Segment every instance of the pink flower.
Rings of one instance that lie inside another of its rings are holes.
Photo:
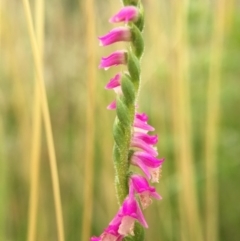
[[[145,133],[139,132],[134,132],[133,136],[142,140],[148,144],[153,145],[157,144],[158,140],[158,136],[157,135],[151,136]]]
[[[130,41],[131,39],[131,32],[129,27],[117,27],[112,30],[107,34],[104,36],[98,38],[100,41],[100,46],[106,46],[111,44],[114,43],[121,41]]]
[[[110,18],[109,22],[113,23],[124,22],[126,23],[130,21],[136,21],[138,19],[138,15],[139,13],[137,8],[133,6],[128,6],[124,7],[116,14],[111,18]]]
[[[159,169],[161,166],[164,160],[165,159],[158,159],[155,157],[151,155],[146,152],[145,152],[138,151],[134,152],[131,158],[131,164],[140,167],[147,177],[147,178],[153,182],[158,182],[159,178]]]
[[[115,110],[116,108],[116,100],[114,100],[114,101],[110,103],[107,107],[108,110]]]
[[[121,217],[121,223],[118,230],[119,234],[124,235],[122,236],[130,235],[134,235],[134,231],[133,233],[134,228],[134,224],[136,220],[144,227],[147,228],[148,226],[141,210],[134,196],[134,194],[131,190],[129,194],[129,195],[124,201],[120,210],[118,214],[119,217]]]
[[[117,87],[120,86],[121,74],[119,73],[116,75],[111,79],[110,80],[106,86],[104,87],[107,89],[112,89]]]
[[[100,236],[101,237],[92,237],[90,241],[121,241],[123,240],[123,236],[120,234],[119,234],[118,230],[121,223],[121,219],[117,214],[109,224],[108,226]]]
[[[135,221],[138,221],[143,227],[147,228],[148,226],[141,210],[136,200],[134,194],[134,190],[136,190],[132,187],[131,186],[129,196],[127,196],[115,217],[113,219],[109,224],[108,226],[100,236],[101,237],[93,237],[92,236],[91,241],[122,241],[124,237],[125,236],[130,235],[134,235],[134,227]]]
[[[145,132],[148,131],[154,131],[155,129],[151,126],[147,124],[147,122],[148,118],[146,114],[142,113],[144,114],[136,113],[135,116],[133,126],[139,129],[142,129],[140,130]]]
[[[123,50],[119,50],[121,51],[117,51],[113,53],[107,57],[103,57],[101,60],[99,67],[100,68],[104,68],[106,71],[109,67],[114,66],[116,66],[122,64],[126,64],[127,62],[127,52]]]
[[[140,121],[147,122],[148,120],[148,116],[144,113],[136,113],[136,115],[135,115],[137,119],[142,120]]]
[[[130,184],[129,182],[130,188],[131,189],[132,189],[137,193],[139,194],[141,204],[143,208],[144,209],[148,207],[152,202],[151,197],[155,198],[156,199],[162,199],[160,195],[157,193],[155,188],[150,186],[145,178],[139,175],[132,175],[130,179]]]
[[[136,148],[137,148],[138,151],[139,149],[144,151],[149,154],[155,157],[158,155],[157,149],[153,147],[154,146],[148,144],[144,141],[138,138],[133,136],[131,140],[131,144],[130,142],[131,147]]]

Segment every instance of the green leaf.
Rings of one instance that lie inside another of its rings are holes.
[[[120,124],[118,119],[116,117],[113,127],[113,133],[114,139],[118,147],[119,147],[124,143],[125,139],[125,132],[123,128]]]
[[[128,51],[128,70],[132,80],[134,84],[136,89],[138,89],[140,77],[140,66],[138,58],[130,51]]]
[[[134,51],[134,52],[138,58],[141,58],[142,55],[144,50],[144,43],[141,31],[139,29],[135,24],[131,24],[132,41],[132,47]]]
[[[130,121],[129,112],[127,107],[122,100],[118,97],[117,100],[117,106],[116,113],[117,111],[117,116],[120,122],[125,128],[129,128],[130,124],[131,125]]]
[[[138,2],[140,1],[138,0],[123,0],[123,3],[126,7],[128,5],[132,5],[137,6]]]
[[[121,85],[122,91],[124,95],[125,101],[127,106],[132,105],[134,104],[135,100],[135,91],[134,86],[130,78],[127,74],[125,74],[122,76]]]
[[[138,6],[139,12],[139,16],[137,22],[135,22],[135,24],[142,33],[144,26],[144,10],[143,6],[141,2],[139,2]]]

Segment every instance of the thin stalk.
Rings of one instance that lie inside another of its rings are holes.
[[[2,107],[4,106],[0,106],[0,154],[0,196],[1,194],[0,202],[0,235],[1,239],[5,240],[7,239],[6,234],[6,223],[8,202],[8,193],[7,195],[8,189],[8,169],[6,156],[5,151],[4,133],[3,122],[3,114]]]
[[[45,129],[46,133],[47,144],[49,156],[50,165],[52,181],[55,207],[57,224],[58,236],[59,241],[64,241],[64,229],[62,212],[61,201],[60,191],[56,157],[54,144],[51,124],[49,110],[47,100],[46,92],[44,84],[44,79],[42,69],[41,61],[41,57],[35,35],[33,25],[32,16],[30,8],[29,1],[27,0],[22,0],[26,17],[31,45],[33,56],[36,73],[38,85],[38,87],[40,90],[41,102],[41,106],[44,124]]]
[[[4,157],[4,151],[3,132],[3,117],[2,110],[3,106],[1,104],[0,107],[0,193],[1,197],[0,206],[0,237],[3,237],[1,238],[6,239],[5,234],[5,224],[4,220],[6,217],[6,198],[6,193],[7,187],[6,178],[7,170],[6,161]],[[0,1],[0,48],[1,50],[3,32],[2,29],[2,24],[3,20],[2,13],[2,1]]]
[[[175,9],[174,16],[176,16],[174,34],[175,47],[173,52],[174,56],[173,72],[172,87],[172,95],[174,108],[173,111],[173,123],[175,135],[175,155],[180,182],[182,186],[182,191],[179,196],[180,225],[181,240],[190,240],[201,241],[203,240],[196,192],[194,174],[194,167],[191,140],[191,124],[189,80],[188,61],[187,34],[187,13],[188,5],[187,1],[181,2],[175,1]]]
[[[82,227],[81,240],[88,240],[90,236],[91,228],[92,215],[93,197],[93,177],[94,147],[95,115],[95,90],[96,68],[96,55],[94,49],[96,36],[95,31],[95,25],[94,0],[85,1],[84,5],[86,16],[85,15],[87,24],[86,29],[86,38],[87,58],[86,62],[87,72],[87,102],[86,125],[86,150],[85,155],[84,178],[85,186],[84,184],[83,203],[83,223]]]
[[[207,90],[207,109],[205,150],[206,185],[206,227],[205,225],[206,233],[206,241],[218,241],[218,189],[217,171],[218,167],[217,162],[217,145],[218,129],[220,113],[220,96],[221,62],[223,49],[224,33],[225,33],[226,11],[225,10],[227,2],[223,0],[215,3],[216,4],[214,16],[214,26],[212,40],[212,44],[210,66],[209,80]]]
[[[40,160],[41,138],[41,104],[40,106],[41,96],[40,89],[38,88],[37,77],[35,75],[34,92],[33,114],[32,119],[33,123],[32,136],[32,142],[30,166],[30,194],[29,199],[28,222],[28,233],[27,240],[32,241],[36,240],[37,211],[38,207],[39,189],[39,166]],[[35,3],[36,21],[36,35],[39,48],[39,54],[41,57],[41,71],[43,71],[43,52],[44,30],[44,0],[36,0]]]

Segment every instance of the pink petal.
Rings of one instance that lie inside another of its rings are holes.
[[[117,74],[111,79],[110,80],[106,86],[104,87],[107,89],[112,89],[116,87],[120,86],[121,74],[119,73]]]
[[[137,166],[143,171],[149,180],[151,179],[151,174],[148,166],[146,166],[142,160],[137,157],[132,157],[131,162],[132,165]]]
[[[161,196],[157,193],[155,188],[149,185],[147,180],[143,177],[139,175],[132,175],[130,181],[129,185],[134,187],[131,187],[140,195],[141,201],[145,207],[149,205],[151,202],[150,197],[152,197],[156,199],[161,199]]]
[[[145,219],[141,209],[140,208],[138,204],[137,205],[137,217],[139,218],[137,218],[140,223],[141,223],[143,227],[148,228],[148,225]]]
[[[131,141],[131,147],[135,147],[143,150],[151,155],[155,157],[156,156],[158,155],[158,152],[151,146],[147,144],[143,141],[139,139],[133,137]]]
[[[132,157],[133,159],[136,158],[140,159],[145,165],[149,167],[154,168],[160,167],[164,161],[164,159],[158,159],[155,157],[151,155],[146,152],[137,151],[135,152],[134,153]]]
[[[136,21],[138,17],[138,9],[136,7],[132,6],[127,6],[125,7],[124,7],[116,14],[111,18],[110,18],[109,22],[113,23],[124,22],[126,23],[130,21]]]
[[[150,186],[149,185],[147,180],[143,177],[139,175],[132,175],[130,179],[131,180],[130,185],[133,185],[134,188],[137,193],[141,193],[146,191],[155,192],[155,188]]]
[[[116,100],[114,100],[114,101],[110,103],[107,107],[108,110],[112,110],[116,109]]]
[[[127,58],[126,53],[128,53],[124,50],[118,50],[120,51],[116,51],[110,55],[102,58],[100,63],[99,68],[104,68],[106,71],[109,67],[113,66],[116,66],[122,64],[126,64],[127,62]]]
[[[129,216],[124,216],[122,219],[122,221],[118,231],[119,233],[120,234],[125,236],[130,235],[134,236],[134,227],[135,219]]]
[[[144,141],[148,144],[154,145],[157,144],[158,140],[158,136],[157,135],[151,136],[145,133],[139,132],[135,132],[134,135],[134,137],[138,138]]]
[[[136,118],[144,122],[148,121],[148,116],[144,113],[136,113],[135,118]]]
[[[124,201],[121,208],[119,212],[119,215],[120,217],[129,216],[139,221],[144,227],[148,227],[148,226],[140,208],[134,196],[128,196]]]
[[[131,39],[131,32],[129,27],[117,27],[112,30],[107,34],[105,36],[99,37],[100,42],[100,46],[106,46],[116,42],[123,41],[130,41]]]
[[[138,118],[136,118],[135,117],[133,126],[144,130],[150,131],[154,131],[155,129],[151,126],[147,124],[147,123],[143,121]]]

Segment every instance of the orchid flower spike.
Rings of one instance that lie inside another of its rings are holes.
[[[156,130],[152,126],[148,124],[148,116],[144,113],[135,112],[139,105],[136,102],[141,84],[141,66],[140,62],[144,49],[144,41],[142,35],[144,24],[144,14],[143,7],[140,0],[132,1],[123,0],[125,6],[109,20],[112,23],[124,22],[126,26],[117,27],[108,32],[107,34],[98,38],[101,46],[107,46],[120,41],[131,42],[131,46],[125,50],[119,50],[114,52],[108,56],[101,59],[99,67],[106,70],[112,66],[125,65],[126,72],[117,73],[105,86],[106,89],[114,90],[117,96],[116,100],[110,103],[107,108],[111,110],[116,109],[117,116],[113,129],[114,133],[113,137],[115,142],[113,150],[113,155],[116,178],[117,182],[115,183],[118,201],[120,207],[117,213],[108,226],[99,237],[93,236],[89,241],[122,241],[135,235],[134,240],[144,240],[144,232],[143,228],[149,228],[142,211],[152,203],[152,198],[161,199],[155,188],[149,185],[147,179],[153,182],[158,182],[160,170],[164,159],[157,159],[158,153],[156,146],[158,139],[158,135],[149,135],[148,132]],[[147,178],[136,174],[131,174],[131,165],[139,167]],[[136,223],[136,233],[134,228]],[[125,23],[129,23],[128,27]],[[137,6],[129,5],[132,4]]]

